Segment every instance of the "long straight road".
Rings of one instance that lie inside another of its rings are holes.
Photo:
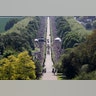
[[[51,34],[50,29],[50,18],[48,16],[47,21],[47,34],[46,39],[50,41],[46,44],[49,46],[50,46],[48,50],[48,48],[46,48],[46,55],[45,63],[46,73],[43,73],[42,80],[57,80],[57,76],[56,76],[52,73],[53,63],[51,58],[51,41],[50,32]],[[49,55],[47,52],[47,51],[49,51]]]

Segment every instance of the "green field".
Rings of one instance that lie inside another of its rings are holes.
[[[79,33],[81,37],[88,34],[88,35],[92,33],[92,30],[86,30],[83,25],[79,24],[75,19],[74,21],[74,17],[70,16],[71,17],[65,16],[64,17],[68,22],[71,28],[72,32],[78,32]]]
[[[0,32],[1,32],[5,31],[5,27],[6,23],[11,19],[7,17],[3,18],[0,18]]]
[[[16,16],[11,17],[13,16],[3,16],[1,17],[0,15],[0,33],[5,31],[5,26],[8,21],[13,18],[18,18],[22,19],[22,17]]]

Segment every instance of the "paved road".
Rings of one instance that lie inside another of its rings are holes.
[[[57,76],[56,76],[52,73],[53,63],[51,57],[51,51],[50,46],[51,48],[51,43],[50,30],[50,18],[48,16],[47,21],[47,35],[46,39],[48,39],[50,41],[46,44],[49,46],[49,50],[47,47],[46,51],[47,49],[46,54],[46,58],[45,63],[46,73],[43,73],[42,80],[57,80]],[[48,50],[50,54],[47,54],[47,52]]]

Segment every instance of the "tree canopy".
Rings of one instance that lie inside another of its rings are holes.
[[[21,53],[17,55],[19,56],[16,57],[12,55],[8,56],[8,58],[4,58],[1,60],[0,61],[0,79],[3,80],[29,80],[36,79],[35,69],[35,65],[34,62],[33,62],[31,57],[29,56],[27,51],[23,52],[21,52]]]

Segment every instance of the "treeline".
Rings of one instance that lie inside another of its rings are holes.
[[[6,23],[5,27],[5,31],[8,30],[14,26],[14,24],[15,24],[19,21],[23,19],[21,18],[12,18]]]
[[[96,53],[95,55],[96,51],[95,52],[96,48],[96,32],[95,30],[92,34],[92,32],[87,30],[81,25],[74,20],[73,17],[57,17],[55,21],[56,21],[57,31],[58,33],[57,34],[62,40],[62,47],[64,51],[64,52],[57,64],[55,66],[58,71],[58,72],[63,73],[63,74],[65,77],[65,79],[72,79],[87,80],[96,79],[96,70],[95,72],[96,68],[96,63],[95,65],[96,59]]]
[[[72,46],[69,44],[69,45],[65,43],[69,43],[67,42],[69,40],[65,40],[65,36],[71,31],[71,29],[69,25],[69,24],[66,19],[63,18],[65,17],[57,17],[55,21],[56,21],[56,22],[57,36],[59,36],[61,38],[63,43],[62,44],[62,48],[63,48],[67,47],[65,48]],[[70,40],[70,42],[71,42],[71,41]]]
[[[57,17],[55,21],[56,21],[57,34],[60,38],[64,38],[67,33],[71,31],[71,29],[68,22],[62,17]]]
[[[6,16],[0,16],[0,33],[4,33],[3,32],[10,29],[11,28],[20,21],[26,17],[23,16],[19,17],[21,16],[12,16],[14,17],[8,16],[10,17]]]
[[[96,28],[96,16],[75,16],[76,20],[78,20],[86,29],[90,30],[91,29],[92,30]]]
[[[6,51],[10,50],[14,50],[18,52],[22,52],[22,51],[26,50],[30,51],[31,49],[34,50],[34,45],[33,41],[36,36],[37,32],[38,32],[39,24],[39,17],[37,18],[37,17],[33,19],[35,20],[30,21],[26,27],[26,28],[22,30],[18,30],[21,32],[16,32],[18,31],[14,32],[14,31],[9,33],[3,34],[0,35],[0,49],[1,55],[4,55],[5,51],[8,50]]]
[[[61,66],[62,66],[62,71],[64,75],[65,75],[67,79],[74,79],[87,80],[96,79],[96,30],[94,33],[87,38],[86,42],[80,44],[79,46],[72,49],[68,49],[70,50],[68,53],[68,50],[64,53]]]
[[[65,48],[63,49],[68,48],[72,48],[72,47],[77,45],[81,42],[85,41],[86,39],[86,37],[88,33],[87,32],[83,27],[84,26],[80,26],[73,18],[74,17],[66,17],[60,16],[62,17],[57,17],[56,19],[56,23],[57,33],[58,31],[57,36],[59,36],[62,40],[62,48]]]
[[[40,63],[36,59],[33,61],[32,61],[33,59],[32,50],[34,50],[34,40],[36,37],[38,33],[38,31],[40,27],[40,23],[41,17],[35,16],[37,17],[26,17],[17,23],[16,26],[15,26],[9,30],[4,33],[0,34],[0,79],[7,79],[5,80],[12,79],[17,79],[15,80],[21,79],[19,80],[24,79],[22,80],[29,79],[38,79],[40,77],[41,67]],[[19,58],[21,58],[21,60],[19,63]],[[24,54],[23,51],[26,51]],[[7,71],[8,68],[8,73]],[[22,71],[19,71],[20,70]]]

